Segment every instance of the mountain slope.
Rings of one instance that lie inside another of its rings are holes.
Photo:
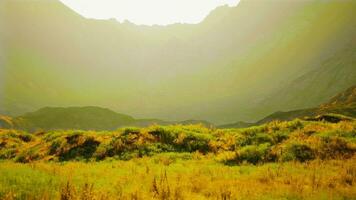
[[[310,102],[299,101],[295,104],[278,107],[279,103],[278,99],[264,110],[254,110],[266,96],[272,96],[284,86],[306,73],[317,69],[335,55],[354,55],[354,48],[356,2],[351,0],[339,1],[334,0],[328,1],[317,0],[307,1],[278,1],[243,0],[236,8],[222,7],[212,12],[202,23],[195,25],[177,24],[164,27],[158,26],[139,26],[129,23],[118,23],[113,20],[97,20],[85,19],[57,1],[53,0],[24,1],[20,0],[2,0],[0,4],[0,39],[2,43],[1,57],[4,62],[0,69],[3,77],[0,103],[2,113],[16,115],[35,110],[45,106],[95,105],[121,111],[142,118],[152,117],[173,121],[188,119],[205,119],[218,123],[225,123],[238,120],[254,121],[276,110],[286,110],[309,107],[323,100],[333,92],[348,87],[351,81],[340,84],[335,89],[322,91]],[[311,88],[322,86],[324,82],[316,82]],[[327,75],[327,82],[334,83],[335,79]],[[348,74],[355,74],[354,68],[348,68]],[[330,73],[339,73],[332,70]]]
[[[315,106],[327,101],[336,94],[345,90],[356,83],[356,70],[355,66],[356,60],[356,48],[351,48],[351,43],[349,48],[332,56],[319,67],[318,68],[306,73],[293,81],[283,85],[282,89],[278,90],[269,97],[263,100],[260,105],[266,111],[272,112],[276,110],[291,110],[295,109],[315,107]],[[355,43],[356,39],[351,42]]]
[[[225,124],[217,126],[219,128],[245,128],[250,127],[254,125],[255,125],[255,123],[251,123],[240,121],[238,122],[229,124]]]
[[[215,126],[211,123],[203,120],[168,121],[156,119],[135,119],[130,116],[117,113],[108,109],[91,106],[85,107],[70,107],[66,108],[58,107],[49,107],[43,108],[37,111],[25,114],[25,115],[13,118],[4,116],[0,116],[0,127],[5,128],[14,128],[30,130],[36,130],[41,129],[45,130],[62,129],[100,130],[112,130],[126,126],[144,127],[156,124],[161,125],[184,124],[182,125],[193,124],[202,124],[208,127]],[[326,103],[320,105],[319,107],[307,109],[303,109],[284,112],[279,111],[267,116],[255,123],[240,122],[216,126],[219,128],[243,128],[266,123],[276,120],[285,121],[291,120],[298,118],[313,117],[317,115],[323,115],[331,113],[340,114],[356,118],[356,86],[352,86],[343,92],[333,97]]]
[[[8,129],[13,127],[14,126],[13,123],[12,118],[7,116],[4,116],[0,115],[0,128],[3,128]]]
[[[355,118],[356,118],[356,85],[349,88],[343,92],[337,95],[332,98],[326,103],[322,104],[316,108],[296,110],[292,111],[282,112],[276,112],[264,118],[255,124],[261,124],[275,120],[280,120],[284,121],[291,120],[296,118],[311,117],[318,115],[321,115],[331,113],[340,114]]]
[[[11,128],[28,130],[32,131],[41,130],[68,130],[72,129],[77,130],[114,130],[121,127],[145,127],[153,125],[168,125],[181,124],[185,125],[196,124],[201,124],[210,127],[214,125],[209,122],[202,120],[187,120],[179,122],[180,121],[167,121],[156,119],[135,119],[130,116],[118,113],[108,109],[94,106],[88,106],[84,107],[46,107],[33,112],[27,113],[21,116],[16,117],[0,116],[0,128]]]
[[[28,113],[22,116],[13,119],[16,122],[21,122],[17,125],[25,125],[25,127],[20,127],[27,129],[63,129],[102,130],[112,130],[117,128],[123,125],[126,125],[134,122],[134,118],[130,116],[116,113],[108,109],[97,107],[70,107],[66,108],[54,107],[49,107],[43,108],[35,112]]]
[[[238,122],[236,123],[219,125],[218,128],[242,128],[249,127],[266,123],[277,120],[280,121],[289,121],[298,118],[304,119],[308,118],[311,120],[319,118],[315,116],[320,115],[319,119],[324,119],[326,115],[326,117],[333,118],[344,119],[356,118],[356,84],[355,86],[350,87],[344,91],[334,96],[328,101],[315,108],[302,109],[287,111],[278,111],[266,116],[255,123]],[[341,116],[338,115],[334,116],[333,114],[338,114],[345,115]],[[333,115],[328,116],[329,114]]]
[[[335,96],[328,101],[330,102],[325,103],[320,106],[320,110],[326,110],[335,108],[346,107],[356,107],[356,85],[354,86],[349,88],[343,92]]]

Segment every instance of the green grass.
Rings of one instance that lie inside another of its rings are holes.
[[[80,199],[89,194],[94,199],[351,199],[355,197],[355,158],[343,160],[333,160],[325,161],[317,160],[305,163],[290,162],[286,163],[272,163],[261,165],[226,166],[208,157],[200,157],[196,155],[191,159],[182,159],[180,154],[163,154],[152,157],[139,158],[128,161],[109,160],[97,162],[69,162],[59,163],[37,162],[29,164],[15,163],[11,161],[0,162],[0,197],[6,199],[46,199],[59,199],[64,196],[72,196],[71,199]]]
[[[124,128],[114,131],[92,131],[70,130],[28,133],[23,131],[6,129],[0,129],[0,199],[163,199],[278,199],[356,199],[356,139],[356,122],[352,120],[335,123],[295,120],[288,122],[273,122],[259,126],[241,129],[217,129],[196,125],[154,126],[143,128]]]

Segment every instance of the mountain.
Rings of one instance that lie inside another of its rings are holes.
[[[20,125],[20,128],[31,129],[43,129],[47,130],[54,129],[71,129],[94,130],[112,130],[117,128],[123,125],[129,124],[134,122],[134,118],[130,116],[116,113],[108,109],[97,107],[91,106],[89,107],[70,107],[66,108],[54,107],[48,107],[40,109],[34,112],[28,113],[24,115],[13,119],[16,125]]]
[[[159,125],[166,125],[181,124],[185,125],[194,124],[201,124],[207,127],[214,127],[214,124],[204,120],[165,121],[158,119],[135,119],[129,115],[120,114],[108,109],[94,106],[88,106],[86,107],[70,107],[66,108],[60,107],[46,107],[34,112],[31,112],[21,116],[12,118],[5,116],[0,116],[0,127],[5,128],[14,128],[30,130],[36,130],[41,129],[45,130],[64,129],[98,130],[113,130],[122,127],[134,126],[135,127],[143,127],[156,124]],[[327,102],[315,108],[294,110],[285,112],[280,111],[272,114],[260,120],[255,123],[239,122],[217,126],[217,128],[243,128],[266,123],[276,120],[283,121],[288,121],[297,118],[303,118],[311,120],[323,119],[338,120],[340,116],[328,115],[329,113],[340,114],[354,118],[356,118],[356,85],[355,85],[340,93],[332,98]],[[318,115],[322,115],[320,117],[312,118]],[[344,117],[340,118],[349,119]]]
[[[356,85],[355,85],[340,93],[332,98],[326,103],[320,105],[319,107],[307,109],[303,109],[285,112],[276,112],[264,118],[255,124],[261,124],[269,122],[275,120],[279,120],[284,121],[291,120],[297,118],[312,117],[318,115],[324,115],[329,113],[340,114],[351,117],[356,118]]]
[[[322,104],[319,109],[321,110],[325,110],[341,108],[351,108],[356,107],[356,85],[351,87],[350,88],[343,92],[330,99],[329,102]]]
[[[276,110],[290,110],[304,108],[310,108],[327,101],[336,94],[345,90],[356,83],[355,63],[356,63],[356,48],[351,48],[352,44],[350,44],[350,47],[339,53],[331,56],[328,60],[323,63],[317,68],[303,75],[289,83],[283,85],[282,89],[278,90],[267,98],[262,101],[259,108],[263,108],[264,111],[273,112]]]
[[[136,119],[134,123],[133,121],[133,123],[129,125],[131,126],[138,127],[146,127],[148,126],[157,124],[158,125],[169,125],[174,124],[174,122],[166,121],[158,119]]]
[[[334,96],[325,103],[322,104],[315,108],[301,109],[289,111],[278,111],[271,114],[254,123],[239,122],[230,124],[225,124],[217,126],[219,128],[242,128],[249,127],[266,123],[277,120],[280,121],[289,121],[294,119],[299,118],[310,120],[316,120],[320,119],[337,121],[338,119],[345,120],[356,118],[356,85],[354,85],[342,92]],[[307,102],[309,100],[305,97]]]
[[[139,127],[145,127],[153,125],[174,125],[178,124],[185,125],[191,125],[200,124],[207,127],[212,127],[216,126],[212,123],[205,120],[192,120],[174,121],[166,121],[158,119],[136,119],[134,123],[130,124],[130,126]]]
[[[85,107],[46,107],[33,112],[27,113],[21,116],[15,117],[0,116],[0,128],[12,128],[29,130],[33,131],[38,130],[67,130],[71,129],[88,130],[114,130],[121,127],[127,127],[131,126],[136,127],[144,127],[152,125],[166,125],[181,124],[185,125],[194,124],[201,124],[210,127],[214,125],[209,122],[201,120],[187,120],[179,122],[177,121],[165,121],[157,119],[135,119],[130,116],[118,113],[108,109],[94,106],[87,106]]]
[[[108,108],[142,118],[152,117],[169,121],[180,121],[184,119],[205,119],[219,124],[237,121],[255,121],[277,110],[288,110],[314,107],[323,102],[333,94],[355,84],[356,69],[351,66],[354,62],[356,26],[356,2],[352,0],[322,0],[280,1],[242,0],[237,7],[222,6],[216,9],[199,24],[175,24],[167,26],[139,26],[128,22],[120,23],[114,20],[96,20],[83,18],[57,0],[1,0],[0,5],[0,76],[0,113],[15,116],[36,110],[45,106],[60,107],[92,105]],[[309,101],[303,101],[307,95],[311,97]]]
[[[177,123],[176,121],[176,124],[189,125],[196,124],[200,124],[207,127],[212,127],[216,126],[212,123],[208,121],[204,120],[194,120],[193,119],[189,120],[180,121]]]
[[[0,114],[0,128],[6,128],[4,129],[12,128],[13,126],[12,118],[7,116],[1,116]]]
[[[251,123],[240,121],[238,122],[229,124],[225,124],[217,126],[217,128],[224,128],[222,129],[227,128],[245,128],[250,127],[254,125],[255,125],[255,123]]]
[[[289,111],[285,111],[287,112],[280,111],[273,113],[258,121],[253,125],[256,125],[266,123],[277,120],[282,121],[287,121],[292,120],[297,118],[306,117],[310,117],[315,115],[317,111],[317,109],[316,108],[312,109],[314,108],[310,109],[304,109]]]

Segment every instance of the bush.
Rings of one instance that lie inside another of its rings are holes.
[[[274,122],[264,125],[241,129],[208,129],[204,127],[191,125],[155,126],[144,128],[127,128],[116,131],[103,131],[99,132],[91,131],[51,131],[47,133],[31,134],[21,131],[0,129],[0,159],[15,159],[20,162],[26,162],[36,159],[47,159],[60,160],[93,159],[100,160],[110,157],[127,160],[133,158],[147,156],[170,152],[183,153],[197,152],[205,156],[209,153],[216,156],[217,161],[227,164],[234,164],[246,161],[255,164],[262,162],[298,160],[302,162],[316,158],[326,159],[341,158],[349,158],[356,153],[355,122],[341,122],[337,124],[318,122],[308,122],[296,120],[289,122]]]
[[[271,137],[273,142],[271,143],[276,144],[277,144],[282,142],[287,139],[288,139],[289,135],[289,133],[284,131],[278,131],[273,133],[272,132]]]
[[[273,143],[273,138],[269,135],[265,133],[258,133],[253,139],[253,143],[256,145],[267,143],[271,143],[269,144]]]
[[[182,141],[178,143],[176,141],[175,146],[176,146],[178,150],[182,151],[191,152],[199,151],[204,153],[208,152],[209,148],[209,143],[210,139],[206,136],[202,134],[190,133],[188,133],[182,140]]]
[[[36,149],[28,149],[30,150],[26,150],[22,152],[18,155],[15,158],[15,162],[27,163],[38,159],[39,157],[39,156],[35,150]]]
[[[128,127],[126,128],[123,129],[123,133],[124,137],[125,135],[134,134],[139,134],[140,133],[140,129],[139,128],[131,127]]]
[[[97,147],[100,143],[97,141],[92,137],[86,137],[82,143],[72,144],[74,146],[71,146],[68,150],[63,152],[59,155],[59,159],[62,161],[69,160],[80,157],[87,159],[91,158],[96,150]]]
[[[59,155],[62,149],[62,146],[64,146],[66,142],[63,138],[58,138],[54,140],[51,144],[49,150],[49,155]]]
[[[21,133],[21,135],[20,133],[18,137],[23,141],[26,142],[30,142],[33,138],[34,137],[30,134],[26,133]]]
[[[330,158],[349,157],[351,157],[356,151],[356,149],[351,148],[348,144],[347,140],[343,138],[337,137],[332,137],[330,138],[323,138],[323,145],[320,152],[321,155],[320,156],[325,159],[326,158],[330,159]]]
[[[223,163],[227,165],[233,165],[237,163],[238,161],[237,156],[238,156],[237,152],[233,151],[224,151],[216,155],[216,161]]]
[[[314,158],[314,154],[312,149],[306,144],[300,143],[289,143],[291,144],[287,144],[286,148],[284,149],[283,150],[281,159],[284,161],[288,161],[295,160],[302,162],[313,159]]]
[[[15,157],[17,152],[17,148],[16,147],[12,147],[12,148],[1,149],[0,154],[0,159],[11,159]]]
[[[268,143],[263,143],[265,144],[257,145],[249,145],[244,147],[240,150],[237,153],[237,161],[239,162],[246,161],[250,163],[255,164],[268,160],[267,157],[270,148],[270,144]]]

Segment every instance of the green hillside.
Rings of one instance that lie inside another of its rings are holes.
[[[223,128],[221,129],[228,128],[245,128],[250,127],[255,125],[255,123],[251,123],[240,121],[239,122],[231,123],[232,124],[227,124],[219,125],[218,128]]]
[[[312,108],[302,109],[287,111],[278,111],[266,116],[255,123],[240,122],[229,124],[224,124],[217,127],[222,128],[240,128],[249,127],[266,123],[273,121],[289,121],[298,118],[304,119],[309,118],[310,120],[325,119],[327,120],[328,116],[332,118],[336,117],[339,121],[350,119],[347,117],[356,118],[356,86],[353,86],[338,94],[333,96],[331,99],[317,107]]]
[[[355,85],[340,93],[329,100],[328,102],[321,105],[320,106],[320,110],[326,110],[336,108],[351,108],[356,106],[356,85]]]
[[[319,107],[307,109],[303,109],[291,111],[283,112],[282,111],[276,112],[268,116],[257,122],[257,124],[261,124],[269,122],[275,120],[282,120],[286,121],[296,119],[294,118],[312,117],[318,115],[328,114],[329,113],[340,114],[355,118],[356,116],[356,86],[353,86],[342,92],[336,95],[332,98],[326,103],[320,105]]]
[[[112,130],[117,128],[121,126],[133,123],[134,119],[130,116],[116,113],[108,109],[97,107],[71,107],[65,108],[47,107],[31,113],[28,113],[20,117],[14,118],[15,126],[20,126],[17,128],[32,129],[42,129],[46,130],[57,129],[71,129],[94,130]]]
[[[320,0],[304,1],[248,1],[244,0],[236,7],[220,7],[213,11],[202,23],[194,25],[180,24],[165,26],[139,26],[129,23],[119,23],[114,20],[95,20],[83,18],[56,0],[25,1],[17,0],[5,0],[0,2],[0,15],[2,50],[3,64],[0,69],[4,77],[2,81],[1,112],[8,115],[18,115],[47,106],[77,106],[93,105],[108,108],[142,118],[157,118],[169,121],[180,121],[186,119],[204,119],[221,124],[240,120],[255,121],[274,111],[304,108],[318,105],[333,95],[355,84],[354,54],[355,50],[355,19],[356,4],[353,0],[339,1],[324,1]],[[312,78],[299,79],[303,74],[325,68],[323,78],[316,81],[308,81]],[[311,88],[302,92],[296,89],[285,90],[282,85],[299,85]],[[271,97],[264,109],[255,109],[267,97]],[[306,102],[303,97],[313,94]],[[315,93],[311,93],[316,88],[321,88]],[[330,91],[325,85],[332,85]]]
[[[303,75],[289,83],[284,84],[281,89],[275,92],[262,101],[257,110],[262,110],[272,112],[279,110],[289,110],[314,107],[329,100],[333,96],[345,90],[356,83],[355,62],[356,64],[356,50],[355,48],[356,40],[353,39],[348,48],[343,51],[331,56],[328,60],[324,62],[317,68]]]
[[[34,112],[30,112],[17,117],[0,116],[0,128],[11,128],[30,131],[68,130],[115,130],[121,127],[147,127],[153,125],[170,125],[179,124],[183,125],[200,124],[210,127],[214,125],[208,121],[200,120],[168,121],[156,119],[135,119],[128,115],[117,113],[111,110],[104,108],[92,106],[87,106],[85,107],[45,107]]]

